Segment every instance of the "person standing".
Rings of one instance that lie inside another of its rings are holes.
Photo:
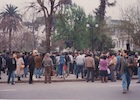
[[[25,67],[24,68],[24,73],[23,77],[25,77],[26,79],[28,72],[28,67],[27,69],[28,61],[28,53],[26,51],[23,56],[24,63]]]
[[[87,69],[87,83],[89,80],[90,74],[91,72],[91,81],[94,82],[94,75],[95,65],[95,61],[91,54],[88,54],[86,58],[85,59],[85,66]]]
[[[49,82],[50,84],[51,82],[51,73],[53,65],[53,62],[51,58],[50,59],[50,54],[48,52],[43,59],[42,63],[43,63],[45,70],[45,83]]]
[[[110,61],[108,66],[110,70],[111,74],[111,80],[112,82],[116,82],[116,75],[115,72],[116,74],[115,69],[117,62],[117,57],[116,59],[115,54],[111,54],[111,61]]]
[[[28,61],[29,73],[30,73],[29,80],[29,84],[32,84],[33,82],[33,76],[35,65],[35,57],[36,53],[33,53],[29,56]]]
[[[56,76],[58,76],[58,70],[60,62],[60,54],[58,52],[56,55],[56,74],[55,72]]]
[[[70,58],[68,53],[66,51],[65,56],[65,60],[66,60],[65,64],[67,67],[66,72],[68,77],[70,73]]]
[[[74,73],[76,76],[77,68],[76,63],[76,59],[78,55],[78,53],[74,53],[73,62],[74,69]]]
[[[35,72],[36,78],[42,78],[40,77],[41,75],[41,71],[42,63],[42,59],[39,53],[38,53],[36,57],[35,58]]]
[[[117,58],[117,63],[115,68],[116,74],[117,79],[120,79],[120,74],[119,76],[118,70],[120,65],[121,59],[121,51],[118,51],[116,58]]]
[[[105,59],[107,58],[106,55],[102,55],[99,63],[100,69],[101,82],[103,83],[106,82],[107,83],[108,77],[107,68],[108,68],[107,64],[108,66],[108,61]]]
[[[95,68],[95,74],[94,74],[96,78],[97,79],[99,75],[99,64],[100,58],[96,55],[98,54],[94,55],[95,62],[95,66],[96,70]]]
[[[74,58],[72,54],[72,52],[70,52],[69,55],[70,61],[69,66],[70,64],[70,73],[73,74],[74,72],[74,67],[73,62],[74,64]]]
[[[138,57],[138,65],[137,63],[138,69],[138,82],[136,83],[140,83],[140,57]]]
[[[23,59],[20,54],[21,53],[17,53],[16,58],[16,62],[17,66],[16,70],[16,74],[18,78],[18,81],[21,81],[21,77],[24,73],[24,63]],[[23,66],[23,67],[22,68],[22,66]]]
[[[123,56],[121,59],[121,64],[119,68],[120,74],[122,78],[122,86],[124,95],[127,91],[129,91],[129,88],[131,80],[132,72],[133,62],[131,57],[129,56],[128,55],[129,52],[127,50],[123,50],[122,54]]]
[[[63,71],[63,67],[65,63],[66,62],[64,53],[62,53],[62,55],[60,57],[59,66],[58,67],[58,71],[59,77],[61,77],[62,79]]]
[[[8,58],[7,56],[6,65],[6,66],[8,70],[8,79],[7,83],[10,84],[10,80],[11,76],[12,78],[12,83],[11,84],[14,85],[15,85],[15,81],[14,80],[15,76],[16,64],[16,60],[11,53]]]
[[[79,55],[78,53],[78,56],[76,58],[76,65],[77,69],[76,73],[76,77],[78,80],[78,76],[81,71],[81,77],[84,78],[83,73],[84,66],[85,62],[85,58],[82,54],[81,52]]]
[[[57,70],[56,59],[56,53],[54,51],[50,57],[51,58],[53,62],[53,66],[51,76],[56,75]]]

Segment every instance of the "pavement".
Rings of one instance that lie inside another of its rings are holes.
[[[51,79],[52,77],[52,82],[70,82],[81,81],[85,81],[85,79],[82,79],[79,74],[79,78],[77,80],[76,77],[74,74],[70,74],[69,76],[64,78],[62,77],[63,78],[56,76],[52,76]],[[7,77],[6,73],[2,73],[0,81],[0,83],[7,83],[8,75]],[[15,83],[25,83],[29,81],[29,73],[26,78],[21,78],[21,81],[18,81],[16,77],[15,79]],[[44,82],[45,78],[42,74],[41,78],[36,78],[34,74],[33,76],[33,81],[36,82]]]
[[[76,77],[74,74],[70,74],[69,76],[65,78],[61,78],[57,76],[58,77],[54,76],[50,77],[52,78],[52,82],[72,82],[85,81],[85,79],[82,79],[80,75],[79,74],[79,78],[77,80]],[[15,83],[27,83],[29,80],[29,75],[28,73],[27,78],[21,78],[21,81],[17,81],[17,78],[15,78]],[[0,83],[7,83],[7,78],[9,77],[5,74],[7,73],[2,73],[1,78],[3,79],[0,79]],[[40,77],[42,78],[36,78],[34,74],[33,79],[33,81],[36,82],[44,82],[45,77],[43,76]],[[139,76],[135,75],[131,78],[134,79],[138,79],[138,77]],[[95,78],[95,82],[97,80],[99,81],[101,79],[98,78],[96,79]]]
[[[136,84],[137,80],[133,80],[131,81],[130,90],[125,94],[122,93],[122,82],[123,81],[119,80],[116,82],[112,82],[108,81],[108,83],[101,83],[100,81],[90,82],[83,81],[77,82],[52,82],[50,85],[49,83],[45,84],[40,82],[41,83],[35,83],[31,85],[32,84],[26,84],[22,83],[13,85],[9,84],[0,84],[0,99],[3,100],[29,100],[33,99],[38,100],[140,100],[140,94],[139,96],[140,90],[140,84]]]

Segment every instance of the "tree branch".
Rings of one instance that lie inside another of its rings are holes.
[[[49,12],[47,8],[47,7],[44,6],[44,0],[41,2],[41,0],[37,0],[38,3],[42,9],[43,10],[43,9],[46,10],[48,16],[49,16]],[[45,11],[43,11],[43,12],[44,12]]]

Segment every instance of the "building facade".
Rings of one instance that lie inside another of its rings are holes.
[[[125,31],[120,28],[123,21],[121,20],[113,20],[109,17],[108,19],[107,17],[106,23],[109,28],[110,32],[109,30],[108,35],[110,35],[112,39],[114,44],[115,44],[115,48],[112,49],[115,50],[115,51],[127,49],[127,44],[131,45],[130,46],[130,50],[134,50],[134,45],[132,39]]]

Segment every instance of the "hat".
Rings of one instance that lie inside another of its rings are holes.
[[[38,51],[37,50],[33,50],[33,53],[38,53]]]
[[[39,51],[37,54],[38,55],[40,55]]]
[[[48,53],[47,52],[45,56],[49,57],[51,55]]]

